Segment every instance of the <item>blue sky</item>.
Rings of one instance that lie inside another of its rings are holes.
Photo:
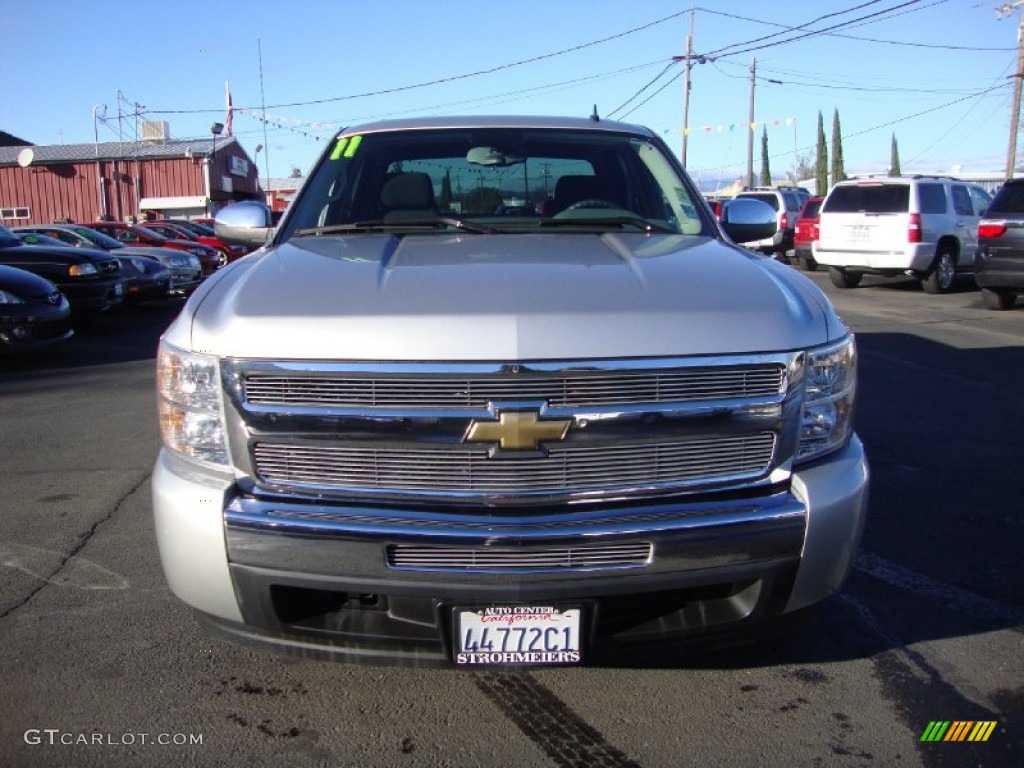
[[[225,120],[225,83],[230,81],[235,133],[264,175],[286,176],[293,167],[308,169],[335,129],[370,119],[435,114],[590,114],[596,104],[599,114],[651,126],[679,153],[683,120],[683,66],[671,59],[684,53],[690,22],[689,0],[553,0],[498,3],[458,0],[301,1],[125,2],[118,0],[5,0],[0,65],[4,83],[0,107],[0,129],[37,144],[93,142],[95,110],[100,141],[112,141],[121,136],[134,139],[136,118],[168,120],[173,138],[208,136],[211,122]],[[819,110],[830,138],[834,110],[840,114],[846,171],[881,171],[888,167],[892,134],[896,134],[903,171],[933,172],[1002,170],[1007,154],[1018,13],[999,19],[996,0],[845,0],[729,2],[695,2],[693,51],[707,58],[692,68],[687,167],[706,185],[734,180],[745,171],[750,65],[756,56],[754,167],[759,172],[761,128],[767,126],[772,172],[780,177],[793,168],[797,155],[813,160]]]

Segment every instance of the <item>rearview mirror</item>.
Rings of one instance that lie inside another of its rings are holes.
[[[525,162],[525,157],[511,154],[507,154],[498,149],[491,147],[473,147],[468,152],[466,158],[467,163],[489,167],[503,167],[517,164]]]

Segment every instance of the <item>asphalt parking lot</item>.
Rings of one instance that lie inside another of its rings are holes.
[[[928,296],[913,282],[866,279],[860,289],[839,292],[820,271],[812,275],[858,335],[861,374],[857,424],[873,468],[870,516],[859,561],[845,589],[792,634],[748,647],[692,656],[625,660],[615,667],[477,673],[352,666],[261,654],[209,639],[166,587],[157,561],[149,505],[149,475],[159,442],[153,389],[155,340],[181,305],[172,301],[116,313],[82,332],[62,349],[0,361],[0,475],[0,640],[4,694],[0,699],[0,759],[6,765],[369,765],[748,766],[781,765],[1017,766],[1024,751],[1024,566],[1024,520],[1019,499],[1024,495],[1024,306],[1005,313],[986,310],[968,280],[952,295]],[[933,743],[921,739],[933,721],[996,722],[985,742]]]

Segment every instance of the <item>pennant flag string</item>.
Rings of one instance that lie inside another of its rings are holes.
[[[770,120],[750,122],[739,122],[731,124],[707,125],[696,127],[691,126],[685,129],[686,136],[699,132],[707,134],[714,132],[721,133],[727,129],[731,132],[737,129],[754,131],[760,126],[776,128],[783,126],[790,127],[796,122],[795,118],[789,117],[787,118],[777,118]],[[662,134],[679,133],[683,130],[679,128],[670,128],[662,130]]]

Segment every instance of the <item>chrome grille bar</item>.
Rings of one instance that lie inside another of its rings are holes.
[[[546,571],[563,569],[590,570],[642,567],[650,563],[653,556],[653,544],[643,542],[639,543],[535,548],[489,548],[435,547],[415,545],[394,545],[387,548],[387,560],[390,567],[398,569],[449,571]]]
[[[539,492],[570,492],[667,484],[672,485],[759,477],[768,471],[775,446],[775,434],[769,433],[651,442],[618,443],[610,445],[551,445],[547,455],[504,459],[489,458],[487,449],[474,450],[415,447],[399,449],[322,442],[300,443],[259,441],[253,447],[254,466],[261,481],[276,486],[293,486],[319,489],[527,495]]]
[[[545,373],[501,374],[482,376],[347,375],[341,374],[303,375],[298,373],[250,373],[244,378],[245,400],[253,405],[352,408],[426,409],[486,408],[490,401],[534,399],[546,400],[551,407],[612,406],[626,404],[680,402],[778,396],[784,385],[784,368],[778,364],[755,366],[614,372],[570,371],[554,374]]]

